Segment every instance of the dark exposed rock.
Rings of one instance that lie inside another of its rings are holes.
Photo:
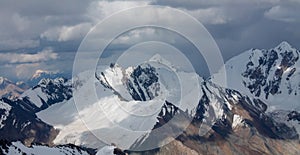
[[[153,99],[153,98],[158,95],[154,93],[156,92],[152,92],[150,88],[151,85],[159,85],[158,80],[158,76],[155,68],[149,65],[143,66],[143,67],[139,65],[140,66],[136,67],[130,76],[130,77],[126,83],[130,93],[134,100],[144,101]]]
[[[288,116],[288,121],[294,120],[299,122],[300,124],[300,113],[296,111],[293,111],[289,113]]]
[[[297,68],[292,68],[287,75],[285,79],[283,79],[283,74],[287,69],[295,65],[299,58],[299,50],[293,51],[293,49],[286,43],[282,43],[281,45],[274,49],[257,51],[253,49],[249,61],[246,66],[246,70],[242,74],[243,78],[245,79],[243,84],[249,89],[251,93],[258,97],[264,95],[265,98],[268,99],[269,95],[281,94],[280,87],[281,83],[285,81],[282,80],[288,80],[289,82],[291,76],[293,75]],[[261,56],[256,59],[251,57],[253,56],[257,56],[261,54]],[[253,61],[258,61],[258,64],[254,65]],[[290,90],[289,93],[290,94],[294,91]],[[273,69],[274,73],[270,71]]]

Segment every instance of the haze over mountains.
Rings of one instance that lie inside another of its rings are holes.
[[[99,66],[96,73],[88,71],[68,80],[57,75],[53,76],[45,72],[38,71],[35,77],[42,79],[33,86],[27,89],[19,84],[15,84],[7,79],[1,78],[1,86],[3,97],[9,97],[9,99],[3,98],[0,103],[0,127],[1,139],[6,139],[15,142],[2,141],[0,146],[3,154],[37,153],[42,150],[46,152],[57,151],[63,154],[93,154],[101,152],[107,152],[111,154],[116,150],[116,146],[110,146],[99,140],[96,136],[103,136],[103,139],[113,143],[130,154],[180,154],[184,153],[191,154],[300,154],[300,148],[299,140],[300,126],[299,100],[300,96],[300,52],[286,42],[282,42],[278,46],[268,50],[252,49],[230,59],[219,72],[206,80],[194,73],[190,73],[178,70],[157,54],[151,61],[124,69],[116,64],[111,66]],[[168,132],[159,134],[161,138],[157,139],[157,129],[165,125],[173,132],[182,129],[177,124],[187,122],[191,122],[184,131],[175,138]],[[95,84],[99,101],[83,108],[84,104],[90,102],[89,93],[91,93],[89,82]],[[154,111],[154,115],[143,118],[128,114],[120,109],[119,104],[131,112],[141,114],[146,114]],[[168,144],[158,149],[139,152],[150,145],[157,146],[164,143]],[[137,134],[130,134],[120,129],[118,125],[131,130],[144,131]],[[74,95],[79,95],[83,104],[76,107],[74,103]],[[203,135],[199,135],[199,130],[205,130],[202,124],[212,125]],[[219,82],[226,71],[227,85]],[[196,107],[179,104],[180,102],[193,103]],[[100,106],[104,109],[106,115],[96,110]],[[34,145],[29,149],[19,142],[23,142],[27,146]],[[179,84],[183,85],[184,90],[179,90]],[[40,146],[34,143],[52,146],[56,147]],[[84,124],[82,120],[91,122],[91,124]],[[177,75],[171,73],[175,70],[177,71]],[[65,145],[69,143],[79,146]],[[200,88],[194,86],[200,83]],[[149,105],[143,109],[142,105]],[[178,120],[173,123],[172,118]],[[181,93],[186,93],[179,97]],[[123,145],[125,140],[127,145]]]

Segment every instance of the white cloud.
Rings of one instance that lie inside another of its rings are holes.
[[[33,63],[45,61],[52,60],[54,60],[58,58],[58,54],[54,52],[50,49],[46,49],[42,51],[35,54],[31,54],[17,53],[0,53],[0,61],[2,64],[9,63]]]
[[[160,35],[158,34],[157,34],[155,29],[151,28],[140,28],[142,29],[137,29],[127,32],[126,33],[122,35],[117,38],[116,39],[114,42],[116,44],[133,44],[134,42],[138,42],[144,40],[142,39],[147,39],[144,37],[149,37],[150,35],[150,37],[154,35]]]
[[[51,28],[47,30],[40,35],[41,38],[46,39],[50,41],[57,41],[59,37],[61,30],[61,28],[57,27],[53,27],[55,28]]]
[[[64,26],[75,26],[90,21],[85,15],[87,7],[91,1],[89,0],[84,3],[80,0],[63,0],[56,2],[45,0],[43,1],[30,0],[26,1],[17,1],[19,2],[11,1],[0,1],[0,50],[9,50],[35,47],[41,44],[37,44],[42,33],[48,30],[56,27],[60,28]]]
[[[73,40],[81,38],[83,38],[90,29],[91,29],[92,25],[93,24],[87,23],[81,23],[83,24],[79,24],[74,26],[67,27],[67,26],[62,27],[61,32],[59,36],[58,41],[64,41]]]
[[[65,26],[67,25],[58,26],[50,28],[43,32],[40,36],[41,38],[46,39],[50,41],[69,41],[73,40],[82,39],[93,26],[105,18],[121,10],[127,9],[139,6],[144,6],[150,3],[150,1],[95,1],[90,3],[89,8],[88,6],[87,11],[83,16],[90,20],[90,22],[86,22],[73,25]],[[46,17],[47,20],[50,17]]]
[[[50,41],[69,41],[83,38],[92,27],[92,24],[90,23],[83,23],[76,25],[72,26],[68,26],[56,27],[48,30],[43,33],[42,33],[40,37],[46,39]]]
[[[299,6],[300,8],[300,3],[298,2],[299,3],[287,4],[277,5],[272,7],[272,8],[265,12],[264,16],[270,19],[286,22],[300,22],[300,13]]]
[[[87,13],[86,16],[96,23],[100,22],[102,19],[120,11],[123,10],[135,7],[148,5],[151,1],[150,0],[142,1],[136,1],[132,0],[130,1],[95,1],[91,3],[87,9]]]
[[[17,77],[24,79],[28,79],[32,76],[34,72],[40,68],[40,63],[31,63],[29,64],[20,64],[15,66],[15,72]]]

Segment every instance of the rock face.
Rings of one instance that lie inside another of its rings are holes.
[[[129,78],[125,81],[127,88],[129,91],[134,100],[144,101],[153,99],[156,96],[158,96],[157,92],[158,92],[160,87],[159,86],[157,74],[154,67],[150,66],[151,65],[142,66],[138,65],[140,66],[136,67],[130,75],[130,78]]]
[[[7,99],[0,99],[0,114],[1,118],[0,133],[0,139],[5,139],[10,141],[14,141],[18,140],[29,146],[33,143],[38,143],[52,145],[52,142],[58,133],[52,126],[45,123],[38,118],[37,117],[34,112],[25,110],[17,101],[11,101]]]
[[[182,122],[190,122],[191,118],[188,113],[183,111],[179,108],[171,103],[167,101],[166,101],[161,108],[161,109],[157,117],[157,121],[156,123],[151,130],[153,131],[136,140],[136,142],[131,146],[130,150],[145,150],[149,149],[148,146],[155,147],[153,146],[159,147],[160,142],[164,142],[166,138],[167,139],[171,140],[171,136],[172,137],[178,133],[178,134],[182,131],[184,131],[184,127],[182,127],[182,125],[184,126]]]
[[[160,91],[161,91],[160,87],[160,83],[158,81],[158,74],[155,68],[148,64],[143,64],[136,67],[130,67],[126,69],[122,69],[119,65],[111,65],[109,69],[107,69],[103,72],[96,74],[97,79],[101,82],[101,84],[110,89],[121,98],[125,100],[147,101],[152,99],[159,95]]]
[[[283,93],[291,94],[296,95],[299,93],[299,86],[294,78],[299,77],[297,69],[298,65],[299,67],[299,62],[298,62],[300,54],[298,50],[293,49],[288,43],[284,42],[280,44],[280,45],[273,49],[267,50],[252,50],[251,56],[249,57],[249,61],[246,66],[248,67],[242,74],[244,81],[244,86],[248,88],[252,94],[258,97],[262,96],[266,99],[268,99],[269,95],[273,95]],[[257,57],[258,53],[261,56]]]

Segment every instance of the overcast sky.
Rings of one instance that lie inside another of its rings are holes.
[[[80,0],[60,0],[56,2],[52,0],[2,0],[0,3],[0,76],[4,76],[14,80],[30,78],[36,69],[40,69],[57,72],[62,72],[70,75],[72,69],[73,59],[77,49],[83,38],[90,29],[106,17],[124,9],[138,6],[151,5],[159,5],[181,9],[193,16],[203,24],[215,39],[221,51],[225,61],[234,56],[251,48],[261,48],[268,49],[274,47],[283,41],[287,41],[294,47],[300,49],[300,0],[202,0],[146,0],[126,1],[116,0],[112,1]]]

